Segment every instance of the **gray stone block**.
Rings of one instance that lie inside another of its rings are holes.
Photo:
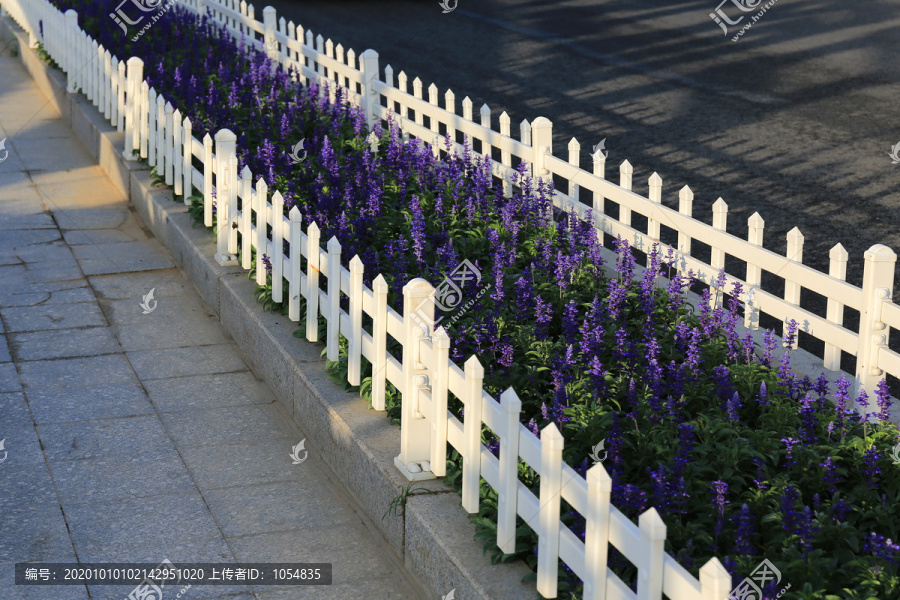
[[[10,345],[17,361],[30,361],[61,358],[82,357],[119,353],[122,349],[109,327],[85,327],[87,328],[35,331],[9,334]]]
[[[130,383],[116,384],[106,384],[77,388],[41,388],[28,390],[29,403],[35,420],[38,424],[84,421],[95,419],[150,415],[154,412],[141,386],[136,380]]]
[[[0,478],[0,513],[24,511],[34,506],[42,505],[59,506],[57,495],[46,462],[9,466],[4,462],[0,468],[3,474]]]
[[[0,312],[7,324],[8,332],[14,332],[67,329],[78,327],[100,327],[108,325],[96,302],[82,302],[84,303],[44,305],[21,307],[0,308]]]
[[[213,316],[207,306],[197,297],[190,295],[163,297],[158,296],[154,290],[155,307],[150,314],[146,312],[142,305],[147,294],[156,288],[155,283],[150,281],[132,290],[130,299],[124,300],[101,301],[101,307],[109,322],[115,326],[132,323],[149,322],[153,323],[169,320],[178,322],[198,318],[207,318]]]
[[[197,491],[185,466],[177,452],[172,448],[152,457],[152,468],[148,468],[147,458],[137,447],[132,457],[119,456],[108,458],[96,458],[51,463],[51,470],[56,483],[60,500],[64,508],[77,504],[132,499],[165,494],[179,494]]]
[[[336,528],[325,526],[277,533],[252,535],[228,538],[237,561],[333,563],[333,584],[344,584],[356,581],[361,582],[376,578],[395,576],[397,568],[368,542],[370,533],[363,525],[358,523],[351,526]]]
[[[171,268],[175,266],[160,246],[154,240],[103,244],[99,243],[89,245],[75,246],[73,251],[81,268],[85,275],[92,275],[163,269]]]
[[[70,282],[59,282],[55,284],[46,284],[29,286],[29,289],[44,290],[49,286],[56,286],[62,288],[54,291],[33,291],[25,293],[11,294],[0,296],[0,301],[4,307],[24,307],[28,306],[61,304],[65,305],[97,301],[92,290],[86,286],[86,281],[72,281]]]
[[[337,527],[356,519],[355,514],[339,500],[332,490],[322,483],[322,477],[312,476],[291,482],[228,488],[205,491],[203,495],[223,533],[229,537],[289,531],[320,526],[325,523]],[[309,468],[302,464],[297,468]]]
[[[146,391],[157,410],[161,412],[169,412],[202,409],[207,410],[252,404],[271,404],[277,400],[269,388],[249,371],[242,372],[204,375],[166,379],[149,380],[143,383]]]
[[[0,335],[0,363],[11,362],[12,360],[9,350],[7,337],[4,335]]]
[[[21,392],[22,388],[19,377],[14,364],[10,362],[11,363],[0,363],[0,393],[15,392]]]
[[[220,532],[199,493],[194,492],[183,494],[170,494],[119,501],[108,501],[69,505],[65,510],[73,541],[80,554],[109,554],[131,550],[139,550],[152,556],[166,557],[173,561],[183,560],[184,552],[179,552],[179,547],[195,547],[206,541],[210,542],[206,554],[225,554],[225,549]],[[192,552],[196,558],[201,552]],[[203,558],[197,562],[207,562]]]
[[[22,381],[28,393],[37,390],[65,388],[84,388],[102,383],[109,384],[119,384],[135,382],[134,375],[129,364],[124,355],[118,354],[40,361],[24,362],[19,365]]]
[[[37,426],[49,462],[67,461],[92,458],[115,458],[125,461],[137,456],[148,462],[154,458],[167,456],[173,446],[156,416],[139,416],[135,417],[102,419],[69,423],[45,424]]]
[[[194,375],[246,371],[247,367],[237,349],[231,343],[215,345],[128,352],[127,356],[140,380],[169,378]]]
[[[482,555],[483,542],[474,539],[475,528],[460,503],[460,496],[452,492],[434,495],[414,495],[409,497],[406,509],[406,546],[405,565],[412,575],[423,581],[428,581],[442,594],[456,588],[458,598],[484,599],[535,598],[534,584],[520,581],[531,572],[522,562],[492,565],[489,556]]]
[[[153,288],[155,299],[169,298],[190,295],[193,291],[188,282],[176,268],[171,270],[148,273],[138,272],[123,274],[89,277],[90,284],[100,299],[109,301],[118,300],[130,300],[140,297],[140,292],[146,293]]]
[[[116,337],[126,351],[153,350],[191,346],[220,344],[227,343],[228,340],[218,322],[211,316],[197,315],[192,318],[184,318],[144,319],[116,326]]]
[[[252,361],[253,366],[279,398],[289,398],[292,392],[292,368],[296,361],[321,362],[320,353],[324,346],[309,343],[292,335],[298,326],[286,316],[267,312],[256,302],[253,294],[256,285],[244,276],[227,275],[220,278],[220,319],[224,328]]]
[[[22,426],[29,426],[33,425],[33,420],[24,396],[21,392],[13,392],[11,393],[0,393],[0,415],[3,415],[3,426],[9,426],[13,425]],[[0,430],[0,435],[2,435],[2,430]]]
[[[307,441],[306,448],[309,453],[308,459],[299,465],[293,465],[290,457],[292,447],[301,440],[273,439],[260,439],[255,443],[242,446],[239,452],[225,446],[212,447],[206,446],[180,448],[180,452],[198,487],[202,490],[236,487],[282,482],[296,481],[304,476],[302,467],[311,461],[317,460],[317,448]]]
[[[217,446],[226,445],[236,449],[259,439],[283,439],[290,442],[294,436],[285,431],[264,412],[263,407],[253,406],[236,406],[209,411],[205,409],[162,414],[161,418],[170,436],[180,448],[200,446]]]
[[[0,530],[5,533],[0,538],[0,563],[25,562],[43,560],[72,554],[72,547],[65,521],[59,506],[52,504],[41,504],[16,512],[0,512]]]

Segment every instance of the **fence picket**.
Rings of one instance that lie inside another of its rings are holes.
[[[256,201],[254,209],[256,216],[256,237],[255,241],[256,251],[256,268],[255,272],[257,285],[265,285],[267,280],[265,266],[263,260],[264,255],[268,250],[268,237],[267,233],[268,213],[268,189],[267,184],[264,179],[260,178],[257,182],[256,187],[256,193],[255,197]]]
[[[183,132],[182,136],[183,146],[182,173],[183,171],[183,200],[185,205],[190,206],[191,202],[190,198],[193,194],[193,185],[192,181],[193,173],[193,147],[192,124],[190,118],[185,117],[183,121]]]
[[[125,131],[124,127],[125,121],[125,95],[127,84],[127,71],[126,62],[116,59],[118,75],[117,84],[116,113],[115,111],[117,132],[121,132]],[[131,147],[129,147],[129,138],[126,134],[126,144],[125,151],[130,154]],[[134,100],[132,95],[132,101]]]
[[[803,259],[803,249],[804,237],[798,228],[794,227],[787,235],[787,250],[786,255],[788,259],[801,263]],[[800,294],[801,290],[800,285],[785,278],[785,288],[784,297],[785,301],[798,307],[800,303]],[[796,350],[799,336],[799,330],[790,348]],[[788,326],[787,322],[784,323],[782,337],[787,335]]]
[[[289,212],[290,224],[290,231],[289,236],[290,250],[291,272],[289,291],[289,317],[291,321],[298,322],[300,318],[301,274],[302,216],[297,207],[293,206]],[[249,247],[247,251],[249,257]]]
[[[687,216],[692,217],[693,204],[694,196],[692,191],[689,186],[685,185],[679,192],[679,213]],[[685,255],[691,255],[691,237],[680,229],[678,232],[678,251]]]
[[[515,552],[516,540],[516,522],[518,507],[518,484],[519,439],[521,402],[513,388],[509,387],[501,395],[500,401],[503,418],[503,429],[500,433],[500,442],[498,500],[497,546],[507,554]]]
[[[572,137],[568,144],[568,163],[578,169],[580,162],[580,158],[581,148],[580,144],[575,137]],[[568,194],[573,202],[579,202],[580,192],[579,187],[574,178],[570,178],[568,181]]]
[[[373,290],[375,301],[375,311],[372,317],[372,330],[374,345],[374,359],[372,367],[372,406],[375,411],[385,411],[387,352],[386,348],[387,328],[387,295],[389,291],[389,287],[383,275],[379,274],[373,282]]]
[[[270,259],[272,267],[272,298],[274,302],[279,303],[283,302],[283,264],[284,252],[283,248],[284,200],[280,191],[275,191],[272,198],[272,255]]]
[[[154,88],[150,88],[148,94],[148,117],[147,126],[148,164],[152,167],[156,166],[157,162],[156,144],[157,140],[156,129],[156,123],[158,116],[158,112],[157,93]],[[144,141],[142,138],[142,146]]]
[[[761,268],[757,265],[748,262],[746,274],[747,292],[747,300],[745,303],[745,327],[754,330],[758,329],[759,319],[758,309],[752,306],[752,297],[754,289],[760,288],[761,284]],[[762,246],[765,222],[757,211],[748,220],[748,242],[757,246]]]
[[[327,246],[328,256],[327,295],[329,303],[327,310],[327,355],[330,361],[336,362],[339,358],[340,310],[341,286],[341,267],[340,262],[342,246],[334,235],[328,242]]]
[[[848,253],[839,242],[829,252],[830,263],[829,268],[829,275],[842,281],[846,280],[846,273]],[[839,346],[825,342],[824,363],[825,368],[835,371],[840,370],[841,353]],[[836,300],[829,297],[827,301],[826,316],[827,320],[838,325],[843,325],[844,305]]]
[[[306,336],[308,341],[313,342],[318,341],[319,266],[319,241],[320,233],[318,225],[314,222],[307,227],[307,279],[308,285],[306,325]]]
[[[252,266],[252,244],[251,240],[252,228],[252,199],[253,195],[252,182],[252,172],[246,164],[241,172],[240,183],[240,197],[241,201],[240,210],[240,244],[241,264],[243,269],[250,270]]]
[[[658,173],[654,172],[649,179],[649,199],[656,204],[660,205],[662,203],[661,196],[662,180]],[[660,223],[657,219],[648,217],[648,236],[657,242],[660,241]]]
[[[360,385],[362,348],[363,278],[364,266],[359,256],[355,255],[349,264],[350,278],[349,310],[350,324],[348,355],[348,374],[347,378],[350,385],[356,386]]]
[[[164,162],[164,167],[165,183],[171,186],[174,182],[174,171],[175,141],[174,126],[175,122],[174,111],[171,102],[166,102],[165,107],[165,128],[164,139],[165,143]]]
[[[728,205],[720,196],[714,204],[712,208],[713,212],[713,228],[721,231],[725,231],[727,226],[727,221]],[[714,271],[718,272],[724,268],[725,264],[725,253],[723,249],[717,248],[713,248],[711,252],[711,259],[710,263]],[[723,294],[726,290],[717,290],[722,293],[714,293],[711,289],[710,302],[712,307],[715,307],[717,303],[721,303]],[[709,286],[712,287],[712,281]]]
[[[511,137],[511,133],[510,128],[511,124],[511,120],[507,112],[503,111],[499,118],[501,136]],[[511,153],[507,150],[501,150],[501,164],[509,170],[512,166]],[[503,181],[503,190],[504,196],[508,198],[512,196],[512,183],[509,176],[504,176]]]
[[[156,107],[156,154],[157,174],[161,177],[165,177],[166,155],[166,115],[165,100],[162,94],[158,92]]]
[[[140,157],[149,160],[149,149],[148,151],[150,132],[150,120],[154,110],[155,106],[151,109],[149,90],[149,86],[146,80],[140,84],[141,95],[139,120],[140,126]]]
[[[444,327],[439,327],[432,336],[432,346],[434,350],[433,373],[431,396],[433,411],[431,418],[431,444],[430,461],[432,473],[437,477],[442,477],[446,475],[448,424],[448,407],[449,371],[450,361],[449,357],[450,339]]]
[[[662,600],[663,581],[666,531],[666,527],[655,508],[651,508],[639,516],[639,528],[643,544],[642,561],[637,580],[637,600]]]
[[[620,187],[625,190],[631,190],[632,188],[633,167],[629,161],[625,160],[620,166]],[[620,204],[619,207],[619,221],[625,225],[631,226],[631,217],[632,213],[630,208]]]
[[[607,596],[607,563],[608,555],[612,480],[601,463],[596,463],[586,473],[588,488],[588,511],[584,516],[586,521],[585,540],[585,569],[589,576],[584,581],[583,600],[604,600]]]
[[[482,404],[484,369],[477,357],[473,355],[466,362],[464,366],[465,382],[465,397],[460,399],[464,402],[464,447],[461,452],[463,460],[462,506],[468,513],[477,513],[479,509],[479,495],[481,471],[481,454]]]
[[[171,159],[171,163],[174,171],[174,192],[175,196],[183,195],[183,151],[183,118],[180,110],[176,110],[172,115],[172,127],[171,125],[173,147]]]
[[[204,147],[204,156],[203,165],[204,169],[203,186],[204,218],[204,227],[213,227],[213,189],[213,174],[214,170],[213,143],[211,136],[208,132],[204,137],[203,141]]]
[[[564,440],[555,423],[551,423],[541,430],[541,444],[540,485],[539,498],[540,502],[538,531],[539,539],[538,552],[537,591],[546,598],[553,598],[557,596],[558,584],[561,492],[562,488],[562,457]]]

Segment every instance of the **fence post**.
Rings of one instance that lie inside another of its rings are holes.
[[[350,326],[350,334],[348,338],[349,345],[348,352],[348,374],[347,378],[350,385],[356,386],[360,385],[361,374],[363,297],[363,280],[364,266],[359,256],[355,255],[349,264],[350,278],[349,308]]]
[[[842,281],[846,281],[846,272],[848,253],[839,242],[829,251],[830,262],[829,275]],[[824,366],[828,369],[835,371],[840,369],[841,348],[826,342],[824,354]],[[844,305],[828,297],[826,317],[828,321],[843,326]]]
[[[556,598],[558,588],[560,510],[561,502],[563,437],[555,424],[551,423],[541,431],[541,458],[539,502],[539,530],[537,591],[546,598]]]
[[[289,317],[291,321],[300,321],[301,270],[302,216],[297,207],[293,206],[289,212],[290,224],[289,242],[290,246],[290,271],[291,275],[289,289]],[[250,245],[248,232],[245,252],[248,256],[247,269],[249,265]],[[248,195],[245,203],[249,215],[249,195]]]
[[[661,600],[662,596],[664,561],[664,550],[666,535],[666,527],[655,508],[651,508],[639,516],[639,526],[644,559],[639,567],[639,571],[637,579],[637,599],[642,600]]]
[[[858,340],[857,366],[855,394],[859,393],[860,389],[865,389],[869,394],[873,393],[879,377],[884,373],[877,367],[877,355],[880,348],[888,345],[889,330],[881,320],[881,305],[890,299],[894,283],[894,274],[897,257],[893,250],[883,244],[875,244],[864,253],[865,260],[862,289],[863,297]]]
[[[233,197],[236,193],[236,173],[231,172],[235,166],[231,160],[236,157],[236,135],[228,129],[222,129],[215,135],[216,189],[216,213],[217,245],[216,262],[221,266],[232,266],[237,265],[236,257],[229,253],[229,243],[231,223],[230,209],[232,204]]]
[[[317,223],[313,222],[307,227],[307,278],[308,286],[306,326],[306,332],[307,340],[311,342],[318,342],[319,290],[320,251],[319,247],[320,231]]]
[[[340,328],[341,268],[340,260],[342,247],[337,238],[333,236],[327,243],[328,258],[327,290],[329,305],[326,337],[327,353],[328,360],[339,361],[339,340]]]
[[[365,112],[368,131],[372,131],[379,119],[380,96],[376,90],[375,85],[379,80],[379,55],[375,50],[369,49],[361,54],[359,58],[362,81],[361,88],[362,98],[361,107]]]
[[[141,95],[138,82],[142,81],[143,61],[136,57],[132,57],[127,60],[127,78],[126,83],[127,103],[123,103],[125,115],[125,148],[123,154],[126,161],[138,161],[137,157],[132,153],[139,148],[139,132]],[[74,75],[70,70],[69,77],[71,91],[74,92]],[[70,13],[75,14],[74,11],[67,11],[67,19]],[[73,15],[72,22],[76,21]]]
[[[416,277],[403,287],[403,324],[404,330],[402,356],[402,379],[401,446],[399,455],[395,457],[394,464],[408,480],[412,481],[436,478],[434,474],[420,463],[429,463],[431,454],[430,426],[427,419],[418,409],[418,396],[421,390],[427,386],[429,372],[426,365],[422,364],[420,358],[420,344],[432,335],[431,327],[424,323],[433,323],[434,315],[434,288],[428,281]]]
[[[588,507],[586,516],[585,553],[585,570],[588,576],[584,581],[583,600],[601,600],[607,597],[607,569],[610,508],[612,481],[602,464],[597,463],[587,471],[588,497]]]
[[[386,352],[387,324],[387,295],[389,291],[389,287],[383,275],[379,274],[373,282],[373,289],[375,300],[375,311],[372,325],[374,345],[374,359],[372,365],[372,405],[374,410],[381,411],[385,410],[386,378],[387,357]]]
[[[503,420],[503,427],[500,439],[498,502],[497,546],[507,554],[515,552],[518,483],[519,437],[521,402],[513,388],[509,387],[501,395],[500,401]]]
[[[66,51],[64,60],[67,79],[67,93],[74,94],[77,88],[75,78],[75,58],[74,60],[75,33],[78,29],[78,15],[76,11],[70,9],[65,12],[66,26],[66,33],[65,37]],[[129,66],[132,60],[141,60],[136,58],[129,60]]]
[[[701,596],[702,600],[722,600],[729,596],[731,585],[731,576],[718,559],[714,556],[702,567],[699,572],[701,588]]]
[[[263,10],[264,36],[266,53],[269,58],[277,63],[279,59],[278,45],[276,35],[276,9],[270,6],[266,6]]]
[[[552,122],[548,119],[544,117],[538,117],[531,123],[531,132],[533,152],[532,165],[533,163],[533,174],[536,179],[547,175],[550,172],[544,168],[544,162],[543,158],[545,154],[552,154]]]

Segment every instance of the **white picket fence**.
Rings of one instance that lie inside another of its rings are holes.
[[[237,173],[236,136],[226,129],[200,140],[193,138],[190,120],[143,80],[143,62],[135,57],[119,61],[79,29],[74,11],[63,14],[45,0],[3,0],[3,6],[37,43],[39,20],[44,25],[43,47],[67,73],[69,92],[80,89],[125,136],[125,158],[137,149],[179,194],[201,189],[205,202],[204,223],[212,227],[212,191],[217,185],[218,262],[233,265],[240,240],[243,269],[251,269],[251,247],[256,249],[256,282],[266,283],[263,255],[271,257],[274,301],[288,301],[290,319],[300,320],[300,298],[306,298],[307,340],[318,341],[317,320],[326,318],[327,358],[337,361],[339,334],[349,340],[349,383],[360,385],[362,356],[373,364],[372,400],[375,410],[384,410],[386,381],[402,392],[401,449],[394,463],[410,480],[444,476],[448,442],[463,456],[463,506],[470,514],[479,510],[479,482],[482,477],[499,493],[498,547],[513,552],[517,514],[539,535],[537,589],[546,598],[556,598],[558,561],[563,560],[585,583],[585,599],[695,600],[726,600],[730,577],[715,557],[701,568],[699,582],[664,551],[666,527],[654,508],[643,513],[637,527],[610,503],[611,481],[601,463],[592,467],[583,478],[562,461],[563,437],[553,424],[542,430],[540,440],[520,423],[521,403],[511,387],[498,401],[482,390],[483,367],[474,355],[460,368],[449,359],[449,339],[442,327],[435,332],[413,313],[434,315],[433,286],[420,278],[409,282],[403,289],[404,317],[387,306],[388,285],[380,274],[373,281],[373,290],[363,285],[364,266],[357,255],[342,268],[340,243],[334,237],[322,249],[318,225],[309,222],[304,233],[297,209],[284,216],[284,201],[277,191],[270,197],[264,180],[253,186],[249,168]],[[803,237],[796,228],[789,233],[787,258],[762,248],[764,222],[757,213],[750,217],[748,241],[726,233],[727,204],[716,201],[712,227],[691,218],[693,195],[687,186],[680,191],[678,212],[661,205],[662,178],[653,173],[648,199],[631,191],[632,165],[621,164],[619,186],[605,179],[603,156],[598,156],[592,174],[579,168],[580,147],[573,138],[567,161],[552,156],[552,123],[543,117],[520,124],[520,141],[510,137],[510,117],[500,114],[500,132],[492,131],[489,107],[480,108],[480,124],[472,121],[472,102],[465,98],[462,117],[456,114],[454,94],[448,91],[440,108],[437,87],[430,85],[426,102],[418,77],[410,95],[406,74],[399,73],[395,87],[390,66],[381,80],[377,53],[369,49],[357,59],[355,54],[281,19],[267,6],[262,24],[255,20],[253,7],[233,0],[184,0],[192,10],[208,10],[237,36],[261,40],[270,57],[300,70],[303,81],[332,81],[349,89],[351,101],[364,109],[370,127],[394,112],[404,133],[438,147],[442,142],[440,123],[453,141],[457,131],[481,142],[485,156],[497,147],[502,160],[492,161],[494,175],[503,179],[506,193],[512,192],[513,156],[522,159],[537,177],[561,176],[569,182],[567,193],[556,192],[556,205],[583,215],[586,207],[578,201],[580,187],[592,191],[597,235],[621,235],[643,249],[659,241],[661,225],[677,231],[679,266],[711,282],[723,267],[726,252],[748,262],[745,278],[728,277],[745,285],[746,326],[754,328],[760,312],[800,322],[802,330],[826,343],[825,368],[838,370],[841,350],[857,355],[857,383],[871,390],[884,371],[900,377],[900,355],[887,348],[889,328],[900,328],[900,308],[891,301],[896,254],[879,244],[866,251],[862,290],[845,282],[847,254],[839,244],[832,249],[828,276],[802,264]],[[606,565],[610,543],[638,568],[637,594],[631,591]],[[559,519],[563,499],[587,519],[587,534],[583,543]],[[799,307],[800,288],[811,289],[829,299],[825,319]],[[761,270],[776,273],[786,281],[783,299],[759,289]],[[537,497],[516,478],[520,458],[541,476]],[[483,423],[500,439],[499,459],[480,443]],[[844,305],[860,312],[860,330],[855,333],[842,326]],[[710,264],[689,254],[693,239],[713,247]],[[465,403],[464,423],[447,410],[448,391]],[[404,346],[400,362],[385,351],[388,334]],[[603,198],[620,205],[618,221],[603,213]],[[633,212],[648,217],[646,233],[630,226]],[[371,332],[362,327],[363,312],[372,318]],[[347,313],[340,308],[341,293],[350,299]],[[289,281],[289,298],[283,298],[281,281]],[[290,242],[291,256],[282,253],[284,239]],[[327,291],[320,290],[319,275],[326,277]],[[301,268],[301,254],[308,259],[305,273]]]

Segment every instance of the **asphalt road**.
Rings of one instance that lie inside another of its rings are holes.
[[[627,158],[634,167],[634,191],[647,195],[647,179],[655,170],[663,179],[663,203],[676,208],[678,190],[687,183],[695,193],[694,216],[711,224],[711,205],[720,196],[729,204],[728,231],[745,238],[748,217],[757,211],[766,220],[765,247],[784,253],[787,232],[796,225],[805,236],[804,263],[827,272],[829,248],[840,242],[849,253],[848,281],[860,285],[864,250],[880,242],[900,251],[899,166],[887,154],[900,140],[900,63],[895,56],[900,43],[900,3],[881,0],[846,3],[811,0],[778,0],[736,41],[731,40],[756,10],[728,29],[728,35],[709,17],[721,0],[573,0],[561,2],[501,0],[459,1],[455,10],[444,15],[437,0],[357,2],[271,0],[279,15],[359,53],[369,48],[378,51],[380,64],[422,79],[425,89],[434,81],[442,94],[452,88],[459,104],[468,95],[477,108],[487,102],[495,117],[507,110],[516,133],[519,121],[544,116],[554,122],[554,154],[566,158],[569,139],[577,138],[583,149],[582,167],[590,169],[590,147],[606,137],[607,175],[618,183],[618,165]],[[721,8],[732,21],[742,14],[729,0]],[[812,294],[803,294],[803,307],[824,308]],[[769,278],[763,280],[780,293],[780,280]]]

